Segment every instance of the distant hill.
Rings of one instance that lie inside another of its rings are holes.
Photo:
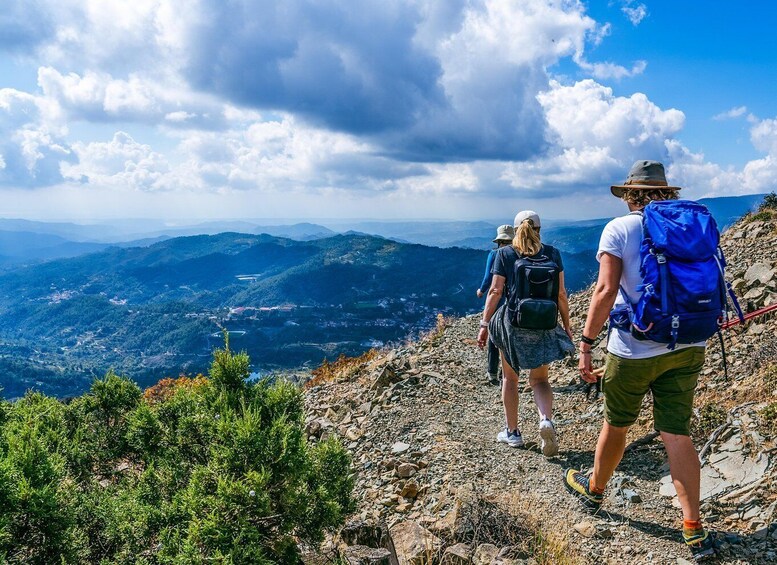
[[[112,244],[93,242],[70,241],[59,236],[42,233],[19,231],[0,231],[0,267],[15,267],[21,265],[37,263],[54,259],[69,258],[104,250],[111,246],[128,247],[140,247],[152,244],[168,238],[163,236],[123,242]]]
[[[726,229],[731,226],[744,215],[756,209],[763,200],[766,194],[757,194],[755,195],[749,195],[729,197],[719,197],[701,199],[698,201],[708,207],[715,218],[721,230]]]
[[[97,253],[18,269],[0,276],[0,383],[7,397],[17,396],[30,386],[63,396],[83,390],[93,378],[111,368],[147,384],[180,371],[197,372],[206,370],[212,347],[221,342],[221,329],[230,330],[234,347],[247,349],[260,368],[297,366],[343,353],[357,354],[377,343],[401,340],[435,323],[437,312],[458,316],[483,307],[474,294],[486,257],[482,251],[409,245],[371,236],[338,236],[306,242],[261,235],[227,233],[215,235],[174,238],[143,248],[111,248]]]
[[[229,231],[270,235],[303,241],[334,236],[335,232],[319,225],[308,223],[263,226],[248,222],[213,222],[178,228],[153,229],[149,232],[124,233],[114,229],[103,229],[99,226],[60,223],[35,222],[24,220],[0,220],[0,267],[5,267],[35,263],[55,259],[68,258],[104,250],[111,246],[124,247],[138,247],[147,246],[170,238],[191,235],[214,234]]]

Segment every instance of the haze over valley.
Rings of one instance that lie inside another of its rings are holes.
[[[223,344],[223,332],[228,330],[233,347],[249,351],[257,375],[318,365],[322,361],[405,340],[433,327],[439,315],[459,316],[479,311],[484,303],[475,297],[496,225],[489,221],[471,222],[451,221],[419,222],[357,221],[326,226],[309,222],[269,225],[240,221],[162,227],[156,222],[121,222],[91,225],[0,220],[0,246],[3,264],[0,274],[0,385],[6,398],[18,397],[30,388],[65,397],[83,392],[95,378],[112,369],[147,387],[163,377],[206,372],[213,347]],[[589,285],[596,271],[595,250],[605,220],[548,221],[543,229],[543,239],[563,252],[568,289],[573,293]],[[752,208],[761,196],[706,200],[723,227]]]

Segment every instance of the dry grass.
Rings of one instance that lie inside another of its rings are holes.
[[[466,543],[473,550],[483,544],[491,544],[501,549],[509,547],[507,557],[518,559],[532,559],[537,565],[572,565],[583,562],[570,545],[567,532],[557,526],[562,522],[556,510],[553,522],[545,523],[541,517],[549,515],[549,510],[538,500],[515,494],[496,497],[477,495],[462,504],[458,511],[461,516],[456,530],[441,535],[445,542],[444,547],[457,543]],[[437,563],[443,552],[442,548],[432,561]]]
[[[456,321],[456,317],[445,316],[441,313],[437,313],[435,328],[430,329],[426,334],[422,334],[420,341],[424,341],[436,345],[443,336],[446,330]]]
[[[153,405],[168,400],[178,389],[185,388],[198,388],[206,384],[208,380],[204,375],[198,374],[193,378],[183,375],[175,379],[171,378],[165,378],[161,380],[156,384],[146,389],[143,394],[145,401]]]
[[[340,382],[351,379],[365,366],[377,357],[378,353],[377,349],[371,349],[361,355],[354,357],[349,357],[342,354],[333,362],[326,360],[316,369],[312,370],[312,378],[305,384],[305,388],[308,388],[330,382]]]

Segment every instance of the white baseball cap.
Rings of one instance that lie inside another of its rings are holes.
[[[525,220],[530,219],[534,225],[535,228],[540,228],[541,226],[539,217],[537,213],[531,210],[525,210],[518,213],[515,217],[513,225],[517,229]]]

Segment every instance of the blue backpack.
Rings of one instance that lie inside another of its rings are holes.
[[[720,234],[714,219],[706,207],[696,202],[684,200],[650,202],[643,210],[643,238],[640,250],[640,272],[643,283],[637,288],[643,293],[636,304],[631,304],[623,288],[619,289],[627,305],[612,310],[609,326],[629,331],[636,338],[667,344],[668,349],[673,350],[677,344],[689,344],[704,341],[720,330],[720,324],[727,319],[727,291],[730,296],[737,314],[742,319],[743,315],[730,285],[724,279],[725,260],[719,244]]]

